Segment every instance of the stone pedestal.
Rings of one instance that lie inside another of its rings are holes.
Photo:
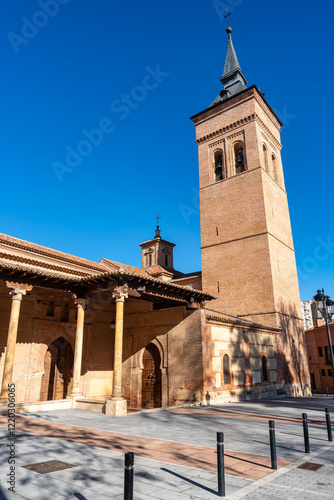
[[[115,416],[126,416],[127,414],[127,403],[125,399],[121,398],[117,398],[113,399],[114,398],[111,399],[106,401],[105,413],[106,415]]]

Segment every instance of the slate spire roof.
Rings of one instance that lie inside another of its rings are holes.
[[[233,45],[231,33],[233,28],[228,27],[226,31],[228,34],[228,45],[223,75],[220,80],[224,87],[218,96],[215,100],[211,105],[212,106],[219,103],[232,96],[242,91],[246,88],[247,81],[241,70],[235,50]]]

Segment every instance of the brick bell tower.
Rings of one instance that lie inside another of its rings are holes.
[[[210,302],[210,308],[245,319],[282,329],[280,337],[281,381],[301,386],[308,385],[309,380],[297,274],[290,219],[281,158],[280,128],[282,124],[256,85],[246,88],[247,81],[241,70],[232,41],[232,29],[228,27],[228,47],[223,75],[220,79],[223,87],[218,96],[209,107],[191,118],[195,125],[199,156],[202,280],[204,290],[217,296],[217,300]]]

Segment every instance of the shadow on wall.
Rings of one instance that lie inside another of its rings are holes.
[[[309,373],[307,361],[307,354],[304,331],[302,319],[300,317],[300,313],[294,305],[287,304],[281,301],[279,305],[280,315],[280,324],[282,331],[279,337],[280,344],[280,354],[279,358],[280,369],[280,373],[282,380],[286,385],[293,384],[298,384],[302,395],[308,395],[310,391]]]

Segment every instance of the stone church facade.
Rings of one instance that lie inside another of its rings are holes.
[[[163,239],[158,226],[152,239],[140,244],[142,251],[142,268],[137,268],[105,258],[97,263],[2,234],[0,240],[0,375],[2,379],[0,406],[5,407],[10,384],[15,383],[16,401],[20,409],[74,407],[102,411],[112,415],[125,415],[128,408],[149,408],[190,403],[220,402],[288,394],[309,394],[309,378],[303,326],[299,304],[299,293],[289,214],[280,153],[280,122],[256,86],[248,87],[239,65],[228,28],[228,48],[220,94],[208,108],[192,117],[196,130],[199,160],[202,272],[185,274],[174,269],[173,244]]]

